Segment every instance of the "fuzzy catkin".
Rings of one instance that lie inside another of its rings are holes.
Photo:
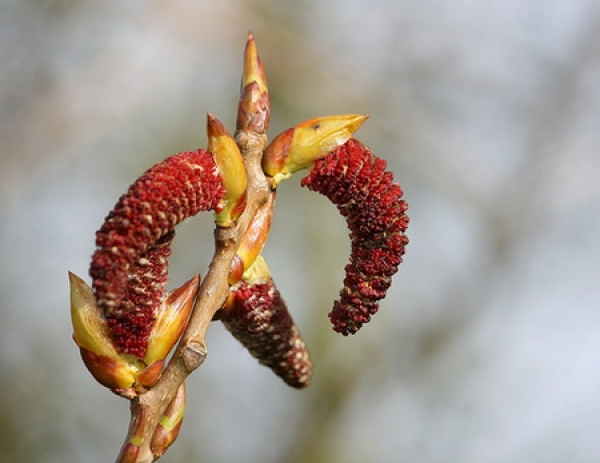
[[[261,364],[270,368],[289,385],[296,388],[303,388],[310,384],[312,373],[312,365],[306,345],[287,308],[272,280],[263,283],[253,284],[242,282],[233,288],[227,313],[221,320],[227,329]]]
[[[345,335],[356,333],[378,310],[378,301],[384,297],[401,262],[408,239],[404,234],[408,226],[407,205],[401,198],[403,193],[399,183],[393,183],[393,173],[386,171],[387,163],[373,154],[368,148],[355,139],[351,139],[343,145],[316,162],[310,173],[301,181],[301,185],[326,196],[346,219],[350,233],[351,245],[350,261],[345,268],[344,286],[329,315],[334,330]]]
[[[114,339],[121,352],[134,354],[137,358],[142,358],[147,347],[148,336],[155,321],[154,312],[162,301],[167,278],[167,261],[175,227],[185,219],[203,211],[212,210],[219,211],[225,190],[212,155],[203,150],[176,154],[153,166],[134,182],[113,208],[96,234],[96,250],[93,255],[90,267],[90,274],[97,303],[106,316]]]

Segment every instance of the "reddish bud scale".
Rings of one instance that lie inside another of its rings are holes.
[[[312,366],[306,345],[287,308],[273,282],[270,279],[267,283],[249,284],[243,281],[233,292],[232,305],[222,320],[225,326],[235,338],[245,346],[251,354],[262,364],[270,368],[289,385],[296,388],[302,388],[309,385],[312,373]]]
[[[378,309],[378,301],[384,297],[402,259],[408,239],[404,234],[408,226],[407,205],[401,198],[403,193],[399,184],[393,182],[393,173],[386,171],[387,163],[373,154],[370,150],[355,139],[352,139],[317,162],[308,176],[302,179],[301,185],[322,194],[332,201],[347,221],[351,240],[351,252],[350,261],[345,268],[346,275],[343,288],[329,315],[334,330],[345,335],[356,333]]]
[[[112,335],[121,353],[130,353],[139,358],[143,357],[154,321],[154,312],[164,298],[167,275],[167,259],[170,253],[170,245],[175,227],[186,218],[193,216],[202,211],[219,209],[221,200],[225,192],[212,155],[203,150],[184,152],[170,157],[146,171],[119,200],[96,234],[96,250],[92,258],[90,273],[98,307],[103,311],[109,323]]]

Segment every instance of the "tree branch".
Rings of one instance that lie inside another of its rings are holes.
[[[208,271],[198,291],[196,302],[187,327],[172,358],[157,384],[147,392],[139,395],[131,401],[131,414],[130,425],[127,436],[117,459],[117,463],[152,463],[154,459],[150,446],[153,435],[165,410],[186,378],[203,363],[207,355],[207,347],[205,341],[205,334],[215,314],[221,307],[228,293],[228,273],[241,238],[245,233],[258,208],[267,201],[270,190],[261,166],[262,153],[268,140],[265,135],[252,132],[239,131],[235,137],[245,162],[248,180],[247,205],[236,225],[230,228],[216,228],[215,233],[215,252]]]
[[[246,203],[243,213],[232,227],[218,226],[215,230],[215,251],[207,273],[199,288],[189,321],[171,360],[154,387],[132,398],[130,426],[116,463],[152,463],[156,458],[151,447],[153,437],[163,415],[187,377],[201,365],[207,356],[205,335],[212,320],[225,301],[229,290],[228,276],[232,262],[242,238],[246,233],[259,208],[268,201],[271,190],[261,165],[263,153],[267,143],[267,132],[270,116],[269,101],[264,68],[257,51],[254,39],[250,32],[244,55],[244,66],[235,140],[243,159],[247,178]]]

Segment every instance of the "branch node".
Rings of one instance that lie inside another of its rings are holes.
[[[195,341],[191,341],[183,348],[182,357],[183,361],[187,371],[190,373],[196,369],[203,363],[206,358],[208,351],[206,344],[202,342]]]
[[[260,152],[262,155],[262,151],[266,145],[267,137],[265,134],[260,134],[255,132],[243,131],[243,130],[235,133],[235,140],[240,149],[242,153],[251,151],[252,152]]]

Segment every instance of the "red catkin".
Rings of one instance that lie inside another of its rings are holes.
[[[124,296],[118,309],[106,312],[106,316],[112,337],[121,351],[129,353],[140,359],[144,356],[147,346],[147,341],[154,323],[156,313],[165,297],[168,271],[168,258],[171,252],[171,243],[174,237],[174,232],[169,232],[149,247],[148,251],[137,260],[131,267]]]
[[[229,332],[262,364],[270,368],[289,385],[296,388],[303,388],[310,384],[312,372],[312,366],[306,345],[287,308],[272,280],[263,283],[251,284],[243,282],[231,290],[230,302],[227,313],[221,320]]]
[[[350,233],[351,245],[350,261],[345,268],[346,275],[343,288],[329,315],[334,330],[345,335],[356,333],[378,309],[378,301],[384,297],[391,284],[391,277],[395,274],[402,259],[408,239],[404,234],[408,226],[407,205],[401,198],[403,193],[399,183],[393,183],[393,173],[386,171],[387,163],[373,154],[368,148],[354,138],[316,162],[309,175],[302,179],[301,185],[322,194],[335,204],[340,212],[346,219]]]
[[[164,297],[167,278],[167,262],[175,227],[185,219],[205,210],[219,210],[225,190],[212,155],[203,150],[176,154],[153,166],[131,185],[127,192],[121,197],[96,234],[96,250],[93,255],[90,267],[90,273],[97,303],[106,316],[113,337],[119,350],[142,358],[145,352],[149,335],[155,320],[155,311],[160,305]]]

